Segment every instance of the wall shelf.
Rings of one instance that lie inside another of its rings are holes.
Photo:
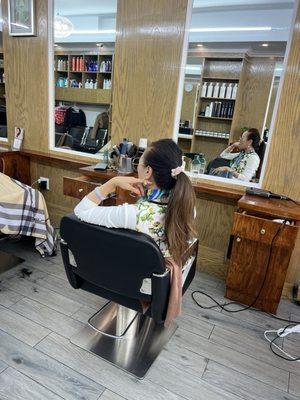
[[[228,99],[224,98],[212,97],[205,97],[201,96],[201,99],[205,100],[209,100],[222,101],[234,101],[237,99]]]
[[[179,132],[178,137],[178,138],[183,139],[192,140],[193,136],[194,135],[186,134],[180,134]]]
[[[239,81],[239,79],[237,78],[230,78],[219,76],[221,77],[209,77],[203,76],[202,78],[203,80],[214,81],[220,81],[233,82],[238,83]]]
[[[78,103],[99,104],[111,104],[111,90],[107,89],[96,89],[74,88],[65,88],[55,87],[55,100],[60,101],[65,101]]]
[[[232,118],[228,118],[214,117],[203,116],[199,115],[198,118],[205,119],[215,120],[228,121],[232,121]]]
[[[68,79],[69,85],[71,80],[76,80],[78,84],[81,83],[83,87],[87,79],[92,79],[94,83],[97,81],[97,89],[103,89],[105,80],[111,80],[113,64],[113,55],[109,54],[90,54],[80,53],[82,54],[63,53],[55,53],[55,84],[59,78]],[[79,68],[74,70],[72,67],[74,66],[72,62],[73,58],[79,58],[81,61]],[[110,63],[105,65],[111,70],[107,71],[100,71],[100,67],[102,62],[108,62]],[[92,67],[92,65],[89,65],[90,62],[98,64],[93,66],[97,68],[97,71],[81,70],[84,68]],[[58,69],[59,62],[60,60],[64,62],[63,66],[62,64],[63,69]]]

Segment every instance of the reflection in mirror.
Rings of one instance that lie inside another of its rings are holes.
[[[89,0],[80,0],[73,2],[62,0],[55,0],[54,21],[54,55],[55,109],[54,113],[55,123],[55,132],[54,147],[64,151],[75,151],[94,154],[100,151],[108,141],[110,136],[110,118],[113,65],[113,58],[115,34],[117,0],[107,0],[96,2]]]
[[[271,121],[274,116],[274,106],[283,69],[283,61],[293,13],[293,2],[279,2],[271,5],[269,0],[253,1],[241,0],[237,2],[232,0],[215,1],[207,0],[194,0],[184,84],[181,115],[178,133],[178,143],[185,154],[186,168],[193,177],[201,177],[220,180],[228,177],[232,183],[259,182],[263,162],[270,131]]]

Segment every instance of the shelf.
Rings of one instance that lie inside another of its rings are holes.
[[[194,135],[186,134],[180,134],[179,132],[178,137],[178,138],[192,140],[193,136]]]
[[[206,80],[219,81],[226,81],[224,82],[230,81],[228,82],[232,81],[237,82],[239,81],[239,78],[230,78],[214,77],[208,77],[202,76],[202,79]]]
[[[66,70],[55,70],[55,72],[59,72],[57,73],[63,72],[67,73],[70,71]]]
[[[74,88],[61,88],[55,87],[55,99],[59,101],[66,101],[79,103],[100,104],[111,104],[111,90],[107,89],[96,89]]]
[[[207,119],[217,120],[226,121],[232,121],[232,118],[228,118],[214,117],[210,117],[198,115],[198,118]]]
[[[210,97],[205,97],[201,96],[200,98],[202,99],[209,100],[226,101],[234,101],[237,99],[228,99],[224,98]]]
[[[198,134],[195,133],[195,138],[200,138],[211,139],[222,140],[228,142],[229,138],[225,137],[213,136]]]

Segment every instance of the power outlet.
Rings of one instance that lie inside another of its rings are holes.
[[[40,177],[38,180],[39,187],[42,189],[50,190],[50,186],[49,179],[50,178]]]

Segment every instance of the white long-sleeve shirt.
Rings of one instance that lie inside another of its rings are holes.
[[[260,163],[260,159],[256,152],[245,152],[240,160],[237,164],[233,163],[231,167],[239,174],[237,179],[245,181],[250,181],[254,176],[258,168]],[[229,160],[235,160],[241,154],[240,152],[236,153],[231,153],[224,150],[219,156],[223,158]]]
[[[110,207],[99,206],[95,203],[86,197],[85,196],[75,208],[74,212],[77,217],[81,220],[93,224],[103,226],[110,228],[120,228],[131,229],[135,230],[137,223],[137,209],[136,205],[130,205],[126,203],[119,206],[108,206]]]

